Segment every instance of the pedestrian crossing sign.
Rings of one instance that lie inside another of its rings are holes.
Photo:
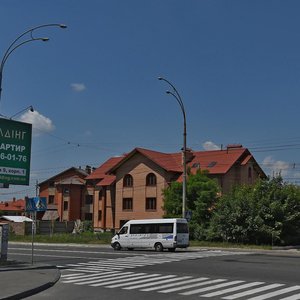
[[[42,211],[46,211],[47,209],[47,204],[46,197],[34,197],[32,198],[26,198],[26,211],[29,212]]]

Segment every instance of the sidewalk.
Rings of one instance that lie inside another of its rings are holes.
[[[32,264],[20,262],[13,261],[9,261],[6,263],[0,263],[0,299],[22,299],[40,292],[52,286],[59,280],[60,276],[60,271],[54,266],[36,263]]]

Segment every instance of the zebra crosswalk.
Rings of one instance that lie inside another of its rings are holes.
[[[66,284],[84,285],[92,287],[99,287],[112,289],[137,290],[143,292],[156,292],[164,294],[176,294],[182,296],[195,296],[205,298],[218,298],[226,300],[238,299],[257,300],[271,299],[290,300],[300,300],[300,285],[288,286],[282,283],[253,282],[247,282],[243,280],[230,280],[226,278],[215,278],[187,276],[180,276],[173,274],[147,273],[143,272],[123,271],[107,271],[105,272],[91,274],[83,273],[77,273],[63,274],[61,283]]]
[[[138,271],[140,267],[150,266],[178,261],[198,259],[215,256],[236,255],[245,254],[245,252],[219,251],[214,251],[208,251],[186,252],[136,255],[120,258],[105,258],[94,261],[82,262],[57,266],[62,270],[61,282],[64,284],[72,284],[80,286],[88,286],[92,288],[122,289],[127,290],[134,290],[145,292],[159,293],[169,295],[175,294],[180,296],[230,300],[238,299],[249,300],[262,300],[266,299],[287,300],[300,300],[300,285],[288,285],[281,283],[274,283],[259,281],[246,281],[242,279],[231,280],[227,278],[212,278],[201,276],[197,277],[193,276],[183,275],[153,273],[142,271]]]
[[[203,258],[220,256],[233,255],[248,254],[244,252],[223,251],[219,250],[208,250],[206,251],[184,252],[172,253],[150,254],[141,255],[118,258],[111,258],[101,259],[94,261],[85,262],[73,264],[60,265],[59,268],[64,269],[70,269],[74,271],[90,273],[111,270],[118,270],[131,269],[148,266],[167,263],[186,260],[199,259]]]

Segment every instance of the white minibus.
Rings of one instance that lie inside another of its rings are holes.
[[[115,250],[119,250],[125,248],[132,250],[135,248],[153,248],[157,251],[163,251],[164,248],[174,252],[176,248],[185,248],[189,246],[189,236],[187,220],[185,219],[167,218],[165,219],[155,219],[133,220],[126,222],[115,236],[111,239],[111,245]]]

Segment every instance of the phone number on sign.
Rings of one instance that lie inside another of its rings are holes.
[[[15,161],[22,162],[27,162],[27,156],[23,155],[9,154],[1,153],[0,155],[0,159],[3,160]]]

